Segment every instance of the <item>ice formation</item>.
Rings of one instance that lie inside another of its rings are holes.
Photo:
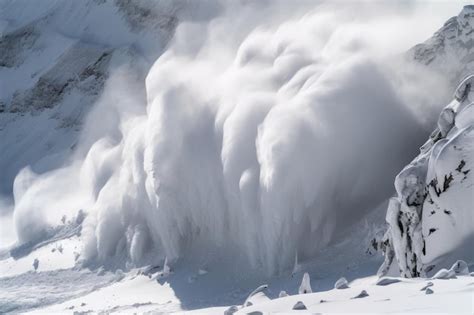
[[[396,177],[395,184],[397,196],[391,199],[387,213],[387,221],[390,227],[386,235],[387,246],[385,263],[380,270],[380,274],[390,274],[392,266],[406,277],[425,276],[428,272],[451,263],[461,255],[471,259],[474,236],[474,215],[472,209],[474,202],[474,182],[471,171],[474,163],[474,87],[474,74],[462,81],[454,93],[454,99],[440,114],[437,128],[428,140],[421,148],[420,154]],[[442,269],[434,277],[450,277],[455,271]],[[462,269],[461,261],[453,266],[459,265],[458,269]]]

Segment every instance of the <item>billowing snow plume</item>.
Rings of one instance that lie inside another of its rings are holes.
[[[146,114],[140,111],[142,98],[129,92],[133,80],[123,71],[116,75],[116,83],[111,82],[85,129],[84,141],[79,150],[87,153],[70,165],[39,177],[25,169],[15,180],[15,221],[21,242],[32,241],[58,222],[64,213],[72,216],[79,208],[88,212],[83,231],[87,243],[83,258],[86,262],[108,263],[114,256],[136,265],[167,256],[170,261],[183,257],[204,264],[219,262],[264,268],[270,273],[291,267],[295,260],[311,257],[391,193],[391,178],[411,157],[412,152],[427,134],[425,126],[433,121],[441,103],[446,100],[445,82],[433,73],[382,52],[398,52],[405,36],[413,30],[414,21],[395,10],[398,15],[382,16],[361,3],[357,8],[361,14],[354,18],[352,7],[334,13],[325,6],[292,8],[293,14],[280,15],[289,6],[260,4],[233,5],[221,8],[222,12],[214,19],[197,19],[179,24],[174,38],[167,50],[155,63],[146,80]]]

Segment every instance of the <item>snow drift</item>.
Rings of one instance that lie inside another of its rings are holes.
[[[145,107],[139,93],[133,93],[134,78],[122,69],[107,84],[104,94],[91,115],[75,160],[61,169],[38,176],[26,168],[14,179],[15,222],[20,242],[33,242],[65,215],[72,216],[81,208],[87,213],[83,233],[87,242],[82,258],[85,263],[117,264],[128,263],[139,265],[167,258],[171,261],[181,257],[201,264],[224,263],[265,269],[269,274],[290,267],[295,260],[311,257],[392,193],[390,179],[411,157],[411,153],[425,136],[447,92],[438,86],[448,86],[439,75],[380,51],[391,51],[402,42],[400,26],[412,31],[410,20],[400,13],[388,19],[371,11],[369,6],[359,5],[361,16],[353,17],[350,8],[333,13],[322,5],[313,10],[303,4],[284,18],[280,15],[282,5],[254,4],[221,6],[218,17],[180,22],[170,46],[155,63],[146,79],[146,113],[137,109]]]

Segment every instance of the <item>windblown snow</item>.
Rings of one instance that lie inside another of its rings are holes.
[[[445,97],[444,89],[427,90],[425,85],[442,85],[443,78],[413,65],[409,67],[411,76],[420,76],[416,102],[412,102],[409,89],[401,79],[406,75],[391,65],[406,62],[377,52],[388,44],[376,32],[359,35],[366,27],[357,19],[348,19],[349,12],[332,13],[324,8],[278,23],[273,20],[257,19],[253,7],[229,6],[213,19],[184,21],[178,25],[173,40],[148,73],[146,81],[146,104],[132,93],[123,92],[132,78],[122,73],[116,75],[117,84],[110,83],[85,129],[87,134],[93,133],[97,140],[87,147],[83,158],[40,176],[25,168],[16,178],[14,188],[16,229],[20,242],[30,242],[39,238],[65,214],[69,216],[81,208],[88,214],[83,232],[87,241],[82,258],[87,262],[107,263],[121,258],[134,264],[141,264],[152,259],[168,257],[171,261],[188,256],[206,263],[232,263],[266,270],[269,274],[292,267],[296,255],[300,259],[312,257],[346,228],[390,195],[392,177],[408,159],[424,135],[424,125],[412,112]],[[365,17],[381,28],[386,22],[368,13]],[[262,9],[274,14],[274,8],[261,5]],[[96,128],[107,131],[98,138]],[[234,14],[233,10],[242,10],[242,17]],[[146,112],[133,109],[146,107]]]

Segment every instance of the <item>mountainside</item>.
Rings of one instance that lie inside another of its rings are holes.
[[[474,218],[473,214],[474,196],[474,182],[470,173],[473,165],[473,117],[472,107],[474,100],[473,80],[474,66],[474,6],[465,6],[459,15],[448,20],[443,27],[424,43],[417,45],[409,51],[409,57],[426,66],[443,72],[450,82],[460,82],[454,93],[454,100],[443,109],[438,119],[437,126],[426,143],[420,149],[420,154],[398,174],[395,183],[397,197],[391,199],[387,212],[387,221],[390,227],[385,240],[387,244],[385,262],[378,273],[414,277],[432,275],[441,267],[449,267],[459,258],[474,263],[474,254],[471,249],[474,245]]]
[[[74,1],[45,0],[40,7],[29,0],[0,0],[0,225],[0,237],[14,230],[13,237],[0,243],[0,312],[176,312],[188,310],[222,314],[295,310],[382,312],[468,310],[473,292],[469,272],[474,263],[473,169],[474,117],[474,63],[474,6],[467,6],[421,45],[400,45],[422,18],[409,18],[397,6],[359,3],[336,7],[328,3],[247,2],[86,0]]]
[[[0,144],[0,167],[3,179],[0,183],[0,194],[7,195],[12,192],[14,178],[23,167],[29,166],[39,173],[58,167],[71,153],[77,141],[85,119],[93,104],[97,102],[113,69],[128,67],[131,79],[143,80],[153,60],[157,58],[171,37],[176,26],[179,3],[142,1],[138,2],[122,1],[99,1],[91,0],[65,3],[52,0],[42,1],[40,9],[35,2],[2,0],[0,5],[0,78],[2,85],[0,92],[0,134],[3,140]]]
[[[447,76],[453,85],[458,84],[460,80],[474,72],[474,41],[473,37],[474,31],[474,5],[466,5],[458,16],[454,16],[445,23],[443,27],[436,32],[429,40],[412,48],[409,52],[410,57],[422,64],[435,69]]]

